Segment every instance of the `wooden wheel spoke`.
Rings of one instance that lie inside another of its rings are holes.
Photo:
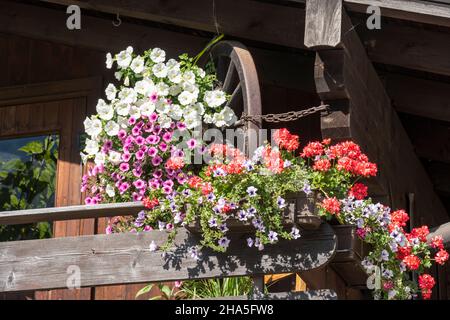
[[[233,62],[231,61],[230,61],[227,72],[225,76],[225,78],[223,82],[223,89],[225,92],[229,92],[233,84],[236,80],[237,72],[236,68]]]
[[[241,106],[242,102],[242,87],[240,82],[234,90],[228,103],[228,105],[231,109],[236,110]]]

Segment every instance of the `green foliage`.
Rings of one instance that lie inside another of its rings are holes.
[[[28,159],[24,162],[17,158],[4,162],[0,162],[0,210],[4,211],[30,209],[50,206],[54,204],[55,182],[56,166],[58,155],[58,139],[54,136],[48,136],[42,141],[32,141],[17,150],[25,153]],[[0,226],[0,241],[8,241],[38,238],[46,238],[51,236],[51,227],[49,223],[41,222],[42,223],[11,226]]]
[[[236,277],[234,278],[215,279],[193,280],[184,282],[181,288],[180,294],[183,294],[183,297],[187,299],[196,299],[209,298],[233,296],[248,295],[252,290],[253,284],[251,278],[247,277]]]

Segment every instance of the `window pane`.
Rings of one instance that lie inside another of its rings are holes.
[[[0,140],[0,211],[18,210],[48,207],[54,206],[55,197],[56,167],[58,155],[58,135],[39,136]],[[44,223],[10,226],[0,226],[0,241],[7,241],[51,237],[51,224],[44,222]]]

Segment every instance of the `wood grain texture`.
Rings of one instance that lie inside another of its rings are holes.
[[[307,48],[332,48],[338,45],[341,41],[341,36],[342,28],[341,24],[342,6],[342,0],[306,0],[305,31],[304,43]]]
[[[333,290],[325,289],[321,289],[317,290],[310,290],[299,292],[289,292],[271,293],[264,295],[257,295],[235,296],[229,296],[203,300],[337,300],[337,294]]]
[[[334,232],[328,224],[323,224],[319,230],[312,232],[304,231],[302,237],[296,240],[281,242],[275,245],[267,246],[264,251],[256,251],[252,248],[244,247],[245,235],[234,235],[226,255],[206,250],[201,253],[200,260],[193,259],[187,252],[187,248],[198,244],[199,237],[181,229],[178,235],[172,252],[163,257],[161,252],[150,252],[148,247],[152,240],[161,245],[167,236],[165,232],[155,231],[138,234],[134,233],[72,237],[0,243],[0,291],[16,291],[34,289],[66,288],[68,266],[73,265],[79,266],[81,273],[81,287],[86,286],[194,279],[217,277],[252,275],[261,275],[267,273],[281,273],[315,269],[324,265],[334,256],[336,241]]]

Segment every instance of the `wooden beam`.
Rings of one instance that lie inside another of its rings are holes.
[[[448,215],[443,205],[433,190],[433,186],[421,163],[415,154],[413,147],[395,111],[392,107],[388,96],[346,12],[342,11],[341,21],[343,36],[338,47],[331,50],[322,50],[317,52],[316,69],[316,85],[319,96],[328,104],[336,106],[336,111],[322,118],[323,135],[337,140],[351,139],[359,143],[372,161],[378,163],[379,172],[376,178],[377,184],[385,194],[390,196],[390,204],[394,209],[406,207],[406,194],[413,193],[420,195],[416,200],[417,213],[421,218],[421,223],[427,223],[434,226],[447,221]],[[334,20],[336,16],[330,15],[328,20]],[[337,2],[341,0],[332,0]]]
[[[301,47],[303,43],[303,34],[298,31],[304,23],[304,10],[287,6],[283,6],[266,2],[250,1],[206,0],[198,0],[186,2],[175,0],[167,0],[163,1],[153,0],[142,1],[138,0],[122,1],[118,0],[43,0],[42,1],[66,6],[71,5],[78,5],[84,9],[113,14],[119,13],[123,16],[169,24],[216,33],[223,33],[230,36],[266,42],[293,47]]]
[[[229,296],[216,298],[206,299],[203,300],[337,300],[337,294],[333,290],[325,289],[320,289],[318,290],[310,290],[299,292],[287,292],[271,293],[261,296],[257,295],[235,296]]]
[[[106,217],[136,215],[141,210],[146,209],[140,200],[139,202],[112,203],[110,204],[84,205],[80,205],[60,207],[56,207],[33,209],[8,211],[0,212],[0,224],[6,225],[10,225],[32,223],[47,221],[58,221],[69,220]]]
[[[262,252],[242,244],[246,240],[239,234],[233,236],[226,255],[205,249],[200,254],[200,260],[195,259],[188,253],[188,249],[199,244],[199,236],[180,229],[170,253],[163,255],[161,251],[150,252],[149,245],[153,241],[160,245],[166,240],[168,233],[160,231],[72,237],[0,243],[0,291],[18,291],[32,289],[44,289],[67,288],[69,266],[80,267],[81,287],[104,285],[150,282],[162,282],[180,280],[253,275],[302,271],[321,267],[329,261],[335,253],[336,239],[332,228],[327,224],[322,224],[319,230],[304,231],[300,239],[289,241],[282,241],[277,244],[268,246]]]
[[[450,164],[433,161],[427,164],[427,170],[433,183],[435,190],[439,193],[446,196],[450,196]]]
[[[450,3],[447,4],[428,1],[410,0],[345,0],[346,8],[351,11],[366,13],[367,6],[376,6],[380,8],[382,16],[404,20],[443,26],[450,27]]]
[[[395,109],[398,111],[423,117],[450,122],[450,83],[447,83],[398,75],[389,74],[384,77],[385,81],[385,87]]]

